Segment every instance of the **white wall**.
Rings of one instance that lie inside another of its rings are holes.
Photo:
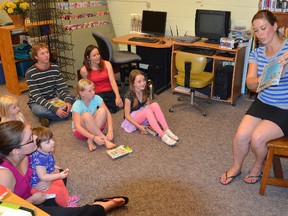
[[[170,35],[169,25],[173,29],[174,35],[176,31],[175,29],[177,24],[179,31],[179,35],[183,35],[187,31],[187,35],[194,35],[194,22],[196,9],[203,9],[226,10],[231,11],[232,26],[237,25],[245,26],[248,30],[250,27],[250,23],[253,16],[258,11],[258,0],[146,0],[148,1],[140,0],[107,0],[115,32],[117,36],[128,34],[130,31],[130,14],[133,13],[142,14],[142,10],[151,10],[166,11],[168,16],[167,15],[166,35]]]
[[[0,25],[2,25],[7,22],[11,22],[12,21],[5,11],[4,10],[0,10]],[[1,4],[7,1],[8,0],[0,0],[0,4]]]

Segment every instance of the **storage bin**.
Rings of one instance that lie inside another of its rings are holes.
[[[0,84],[4,84],[5,83],[5,79],[4,72],[2,64],[0,64]]]
[[[25,77],[26,71],[34,64],[33,60],[29,59],[31,60],[27,60],[19,62],[16,63],[16,66],[18,77],[20,76]]]

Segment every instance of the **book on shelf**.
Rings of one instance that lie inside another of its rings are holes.
[[[287,12],[287,10],[288,12],[287,1],[281,0],[259,0],[258,6],[260,10],[269,10],[273,12]]]
[[[58,98],[52,98],[54,99],[50,99],[49,102],[53,104],[55,107],[64,108],[65,106],[65,102],[62,100]]]
[[[273,62],[265,66],[262,74],[260,78],[260,81],[256,92],[258,92],[266,88],[271,86],[275,86],[279,84],[280,79],[282,75],[283,67],[282,65],[276,62]]]
[[[132,150],[129,146],[125,145],[121,145],[112,149],[109,149],[106,151],[109,156],[113,159],[115,159],[131,153],[132,153]]]

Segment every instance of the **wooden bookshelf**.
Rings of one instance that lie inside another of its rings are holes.
[[[16,63],[20,61],[19,60],[15,60],[14,56],[13,45],[18,44],[19,44],[19,42],[20,34],[24,34],[28,31],[29,27],[51,24],[51,21],[39,21],[41,22],[36,22],[25,24],[25,27],[21,28],[17,28],[13,25],[5,26],[0,27],[0,47],[1,59],[5,77],[6,85],[8,91],[14,94],[19,95],[23,92],[28,90],[28,88],[27,84],[25,80],[19,80],[18,73],[17,75]]]

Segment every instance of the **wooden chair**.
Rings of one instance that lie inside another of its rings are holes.
[[[260,185],[260,189],[259,191],[260,195],[265,195],[266,185],[271,185],[284,187],[288,187],[288,179],[286,180],[284,179],[282,167],[280,159],[280,157],[288,157],[288,137],[284,137],[272,140],[267,143],[268,147],[268,151],[263,173],[262,180]],[[273,163],[274,179],[273,177],[269,177],[269,174],[271,167],[272,162]]]

